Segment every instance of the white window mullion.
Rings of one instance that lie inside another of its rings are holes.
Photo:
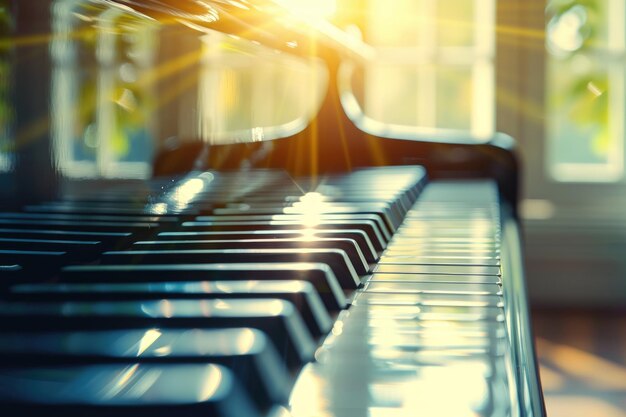
[[[611,92],[609,99],[609,131],[612,137],[611,142],[609,158],[609,163],[618,178],[623,180],[625,153],[624,141],[626,134],[624,122],[626,115],[626,86],[625,84],[626,72],[620,59],[610,59],[609,70],[609,84]],[[609,31],[608,48],[612,56],[623,57],[626,50],[626,2],[623,0],[609,0]]]
[[[435,127],[437,122],[436,113],[437,104],[436,99],[437,86],[436,69],[430,64],[417,66],[417,83],[418,89],[417,96],[417,110],[418,108],[417,121],[419,126],[428,127]],[[437,5],[436,0],[419,0],[423,18],[423,23],[419,34],[420,38],[420,44],[424,51],[426,56],[430,58],[428,61],[433,64],[436,62],[437,45],[437,33],[436,29],[437,13]]]
[[[471,133],[477,137],[484,138],[488,137],[493,134],[495,125],[495,74],[493,60],[480,60],[472,66],[472,93],[471,116]]]
[[[609,116],[608,120],[609,126],[609,130],[611,137],[608,157],[610,176],[616,180],[622,179],[624,170],[624,138],[625,132],[624,128],[625,104],[625,70],[621,64],[612,64],[609,69],[609,83],[611,90],[609,97]]]
[[[471,133],[480,137],[487,137],[493,133],[495,126],[495,74],[493,60],[495,45],[495,0],[474,0],[474,36],[475,42],[474,47],[475,55],[474,59],[475,63],[472,67],[472,80]]]
[[[495,24],[496,8],[495,0],[474,0],[474,23],[473,21],[475,43],[474,46],[476,55],[481,58],[488,57],[493,57],[495,46],[496,29]]]

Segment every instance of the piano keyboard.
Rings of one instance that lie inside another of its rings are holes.
[[[421,166],[366,168],[345,175],[293,179],[283,172],[266,170],[239,172],[192,172],[182,178],[93,186],[84,182],[66,190],[64,199],[25,206],[20,212],[0,212],[0,272],[3,297],[0,303],[0,408],[4,415],[91,416],[264,416],[283,417],[328,416],[343,417],[431,415],[446,416],[514,416],[516,381],[501,266],[501,209],[495,184],[484,180],[428,181]]]

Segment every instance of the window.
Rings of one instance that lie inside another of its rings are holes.
[[[622,0],[551,0],[547,8],[546,45],[547,53],[546,98],[547,118],[546,135],[547,139],[546,156],[547,171],[553,180],[564,182],[614,182],[622,179],[624,168],[625,71],[622,60],[626,51],[626,3]]]
[[[371,118],[385,123],[410,126],[446,128],[467,130],[478,136],[490,136],[494,130],[494,98],[495,0],[398,0],[391,8],[386,0],[371,0],[368,14],[366,42],[376,47],[380,58],[366,68],[363,110]]]
[[[55,36],[51,45],[54,66],[52,78],[52,98],[53,102],[52,129],[56,160],[62,173],[68,177],[147,178],[150,174],[155,122],[152,110],[157,102],[151,84],[138,82],[151,68],[156,50],[154,45],[156,24],[147,18],[102,5],[91,5],[61,0],[53,5]]]

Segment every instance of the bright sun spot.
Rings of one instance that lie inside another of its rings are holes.
[[[275,2],[286,8],[288,10],[295,15],[307,18],[329,18],[336,12],[336,0],[275,0]]]

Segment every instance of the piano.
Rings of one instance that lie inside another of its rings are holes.
[[[262,0],[5,0],[0,3],[0,279],[0,414],[4,416],[165,416],[274,417],[545,416],[527,303],[517,212],[518,166],[513,139],[503,134],[476,136],[467,132],[436,129],[399,129],[369,118],[363,108],[363,65],[376,58],[376,51],[360,39],[325,20],[297,13],[285,2]]]

